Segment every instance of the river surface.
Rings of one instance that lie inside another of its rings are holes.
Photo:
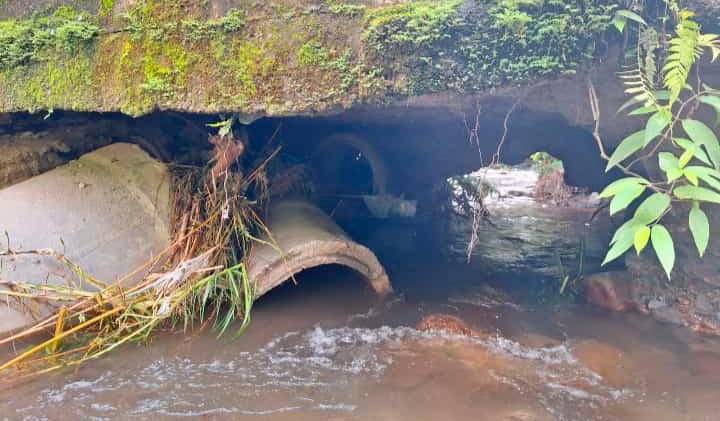
[[[564,304],[529,304],[533,301],[514,296],[470,270],[454,265],[430,264],[405,268],[393,281],[398,294],[383,303],[376,300],[357,276],[338,267],[309,271],[299,278],[299,286],[288,285],[262,299],[256,307],[251,328],[239,340],[216,339],[212,332],[162,334],[149,346],[131,346],[80,368],[0,391],[0,420],[128,419],[133,420],[195,419],[302,420],[492,420],[523,421],[566,420],[720,420],[720,342],[658,324],[643,316],[608,314],[583,306]],[[481,334],[475,338],[417,331],[414,326],[424,315],[440,312],[459,316]]]

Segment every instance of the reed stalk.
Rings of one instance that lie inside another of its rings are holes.
[[[0,365],[0,379],[9,380],[46,373],[66,367],[78,365],[102,356],[128,343],[149,341],[153,333],[182,326],[183,331],[211,324],[219,336],[225,334],[235,322],[239,321],[236,335],[240,335],[250,324],[254,292],[254,285],[248,276],[246,259],[258,233],[268,231],[259,215],[267,196],[265,167],[278,150],[274,151],[244,178],[237,167],[238,154],[229,155],[222,150],[243,151],[231,134],[229,138],[213,141],[216,148],[215,160],[206,168],[184,168],[176,170],[172,220],[174,239],[167,248],[114,284],[105,283],[95,278],[61,254],[51,250],[15,251],[8,250],[0,255],[21,254],[35,254],[53,257],[74,273],[78,281],[62,286],[0,280],[0,295],[22,307],[34,300],[55,304],[56,311],[20,332],[0,337],[0,345],[30,340],[39,334],[47,334],[48,338],[10,358]],[[140,282],[126,287],[129,279],[144,271],[149,272]],[[87,284],[96,288],[96,292],[86,291]]]

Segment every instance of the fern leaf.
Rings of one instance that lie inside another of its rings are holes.
[[[679,98],[680,94],[687,84],[687,80],[693,67],[702,54],[703,47],[703,43],[715,41],[710,38],[704,38],[700,32],[700,25],[690,19],[695,15],[691,12],[682,9],[678,15],[679,20],[676,29],[676,34],[670,41],[669,53],[666,59],[665,64],[662,70],[664,77],[664,85],[670,92],[670,104],[673,104]]]

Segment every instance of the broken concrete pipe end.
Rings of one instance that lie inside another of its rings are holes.
[[[165,165],[153,159],[136,145],[116,143],[85,155],[78,159],[41,175],[0,190],[0,202],[13,205],[0,208],[0,232],[7,232],[13,249],[39,250],[44,249],[61,250],[63,255],[98,279],[105,280],[121,279],[170,243],[170,207],[171,199],[168,170]],[[392,290],[386,272],[372,251],[354,242],[320,209],[305,201],[281,202],[271,205],[268,227],[274,238],[267,244],[257,244],[249,259],[249,271],[257,286],[255,299],[305,269],[328,264],[340,264],[359,272],[379,295],[388,295]],[[28,255],[0,257],[0,277],[9,281],[23,281],[34,280],[59,285],[76,282],[76,278],[53,257],[42,259]],[[27,326],[35,319],[11,306],[1,306],[0,311],[0,335]],[[41,317],[53,310],[45,305],[37,315]],[[130,281],[141,281],[135,277]]]
[[[392,288],[387,273],[372,251],[350,239],[346,233],[326,214],[314,205],[304,201],[289,200],[278,202],[271,206],[266,224],[273,238],[266,238],[255,246],[249,257],[248,271],[256,286],[255,298],[258,298],[295,275],[309,268],[333,264],[345,266],[357,272],[365,278],[374,292],[381,296],[386,296],[392,292]]]

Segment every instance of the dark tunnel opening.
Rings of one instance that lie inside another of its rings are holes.
[[[271,186],[274,178],[291,179],[292,172],[302,173],[302,187],[290,186],[280,196],[301,197],[311,200],[328,214],[355,239],[371,248],[391,268],[419,258],[429,259],[440,258],[439,250],[448,246],[437,220],[447,217],[442,212],[448,178],[476,171],[496,158],[503,165],[519,165],[537,151],[546,152],[563,161],[565,183],[597,192],[609,181],[590,132],[584,128],[573,126],[557,113],[529,109],[501,99],[483,105],[481,111],[422,108],[397,109],[363,108],[329,116],[267,118],[236,125],[236,133],[247,144],[241,166],[251,168],[275,150],[280,150],[267,168]],[[27,136],[34,142],[47,143],[45,165],[23,174],[16,170],[15,178],[32,176],[106,144],[123,141],[135,142],[159,160],[181,165],[205,165],[212,157],[212,147],[207,138],[217,130],[209,126],[221,118],[216,115],[158,112],[135,119],[119,114],[76,113],[57,111],[50,116],[23,114],[6,115],[0,122],[0,137],[7,139]],[[372,201],[378,195],[384,200]]]

